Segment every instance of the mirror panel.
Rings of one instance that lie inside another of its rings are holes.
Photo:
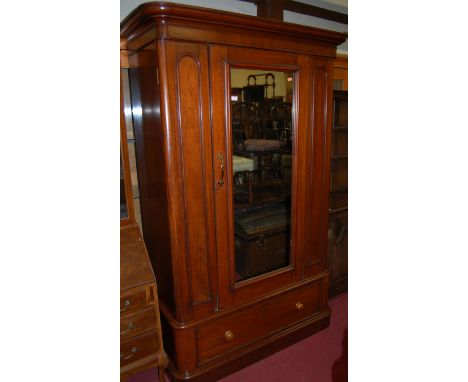
[[[237,68],[230,68],[231,90],[230,96],[231,104],[231,124],[233,191],[234,217],[235,268],[235,279],[237,283],[290,265],[291,190],[293,154],[292,148],[294,131],[292,117],[294,73],[290,72]]]

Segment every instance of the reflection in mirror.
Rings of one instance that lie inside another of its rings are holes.
[[[288,266],[290,262],[290,231],[292,160],[292,146],[294,130],[292,123],[292,113],[294,73],[277,71],[231,68],[231,135],[233,149],[232,158],[234,218],[235,228],[235,281],[241,281]]]
[[[122,159],[122,156],[120,156],[120,219],[124,219],[128,217],[128,212],[126,200],[125,186],[124,175]]]

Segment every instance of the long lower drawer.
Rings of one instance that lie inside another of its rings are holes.
[[[251,342],[284,329],[289,326],[306,319],[320,312],[320,293],[321,283],[317,282],[304,288],[298,289],[262,302],[257,305],[244,310],[208,323],[197,326],[198,357],[199,362],[202,363]]]

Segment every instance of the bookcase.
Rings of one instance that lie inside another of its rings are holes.
[[[333,119],[332,140],[331,161],[330,165],[331,169],[329,216],[329,261],[330,283],[330,297],[347,290],[348,266],[348,91],[335,90],[333,94]]]

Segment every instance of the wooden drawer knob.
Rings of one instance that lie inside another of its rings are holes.
[[[304,305],[300,302],[297,302],[295,306],[297,311],[302,311],[304,309]]]
[[[225,337],[228,341],[232,341],[234,339],[234,335],[232,331],[230,330],[229,330],[225,332]]]

